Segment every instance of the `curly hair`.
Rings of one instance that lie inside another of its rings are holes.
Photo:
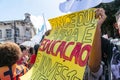
[[[21,53],[20,47],[15,43],[11,42],[6,42],[1,44],[0,45],[0,67],[5,66],[10,66],[16,63],[18,60]]]

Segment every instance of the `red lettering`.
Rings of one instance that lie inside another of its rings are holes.
[[[92,45],[83,45],[82,43],[78,42],[77,41],[76,46],[75,43],[76,42],[69,42],[68,45],[66,41],[62,41],[58,40],[58,41],[51,40],[51,41],[47,39],[44,39],[41,43],[41,45],[39,49],[41,51],[46,51],[47,54],[52,54],[50,55],[57,56],[59,54],[60,54],[60,58],[62,58],[66,60],[72,61],[73,57],[75,58],[75,64],[79,64],[79,66],[85,66],[88,60],[89,54],[90,54],[91,46]],[[70,53],[67,52],[70,46],[74,46],[74,44],[75,46],[73,49],[71,53],[69,50]],[[86,55],[84,60],[82,59],[82,55],[83,57],[85,50],[87,53],[87,55]],[[57,47],[57,46],[54,45],[57,45],[58,43],[58,47],[56,50],[55,52],[55,47]],[[66,54],[71,54],[69,56]]]
[[[45,51],[44,47],[47,42],[47,39],[43,39],[40,45],[39,51],[40,50],[41,51]]]
[[[66,61],[67,60],[71,61],[72,59],[71,55],[70,53],[70,57],[69,57],[64,54],[68,54],[66,52],[67,48],[71,45],[74,45],[74,42],[69,42],[65,47],[65,49],[63,51],[63,57]]]
[[[85,45],[82,49],[79,56],[79,61],[78,59],[79,63],[80,66],[85,66],[88,60],[89,54],[90,54],[91,46],[92,45]],[[83,60],[82,61],[82,56],[85,50],[86,52],[87,50],[87,55],[85,59]]]
[[[50,51],[53,56],[57,56],[57,53],[54,53],[54,46],[58,43],[62,42],[60,41],[54,41],[51,46]]]
[[[82,43],[80,43],[78,42],[72,52],[70,58],[71,61],[74,55],[75,59],[75,63],[76,65],[78,61],[78,57],[81,50]]]
[[[62,42],[58,48],[56,52],[56,56],[59,52],[60,54],[60,58],[64,57],[63,56],[63,51],[66,43],[67,42],[63,41]]]
[[[52,41],[48,40],[48,41],[45,48],[47,54],[50,54],[50,46],[53,41],[52,39]]]

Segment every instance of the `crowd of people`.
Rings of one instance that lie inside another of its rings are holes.
[[[28,47],[24,45],[19,45],[13,42],[2,42],[4,43],[0,43],[0,80],[20,80],[21,75],[22,76],[31,69],[31,68],[34,64],[36,60],[37,55],[40,44],[35,44],[34,47]],[[49,35],[51,30],[47,30],[49,31],[46,31],[42,38],[40,42],[44,39],[44,37]]]
[[[26,47],[22,45],[17,45],[16,43],[12,42],[4,42],[6,43],[1,43],[0,46],[0,80],[20,80],[20,78],[19,77],[23,75],[32,67],[35,62],[37,54],[37,51],[39,47],[39,44],[37,44],[32,48],[31,46],[29,49]]]
[[[106,17],[105,10],[101,8],[97,8],[95,12],[96,12],[96,18],[98,18],[97,26],[92,48],[91,53],[89,57],[88,63],[86,69],[84,77],[84,80],[120,80],[120,53],[116,45],[115,45],[109,41],[109,40],[102,37],[101,36],[101,27],[104,22],[105,21],[107,16]],[[19,77],[23,75],[32,67],[35,62],[36,57],[38,49],[40,45],[38,44],[33,47],[28,48],[22,45],[17,45],[16,43],[10,42],[5,42],[0,44],[0,80],[20,80],[20,78]],[[50,31],[49,31],[45,34],[48,35],[50,34]]]

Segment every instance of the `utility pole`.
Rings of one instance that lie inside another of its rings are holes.
[[[14,41],[16,44],[17,40],[16,29],[16,24],[14,20]]]

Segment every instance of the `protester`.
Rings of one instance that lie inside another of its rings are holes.
[[[116,19],[115,23],[114,27],[115,26],[118,32],[119,36],[120,39],[120,9],[115,15]]]
[[[28,51],[29,55],[27,56],[31,57],[32,53],[33,55],[34,50],[33,46],[32,48],[31,46]]]
[[[120,80],[120,52],[118,48],[117,47],[113,47],[113,53],[111,63],[111,68],[112,74],[113,76],[112,75],[113,80]],[[116,28],[118,32],[118,36],[116,36],[116,38],[120,38],[120,10],[116,13],[115,17],[116,15],[116,20],[115,24],[117,25],[114,25]],[[118,44],[117,46],[119,46]]]
[[[88,63],[88,69],[86,70],[88,73],[85,72],[85,76],[84,80],[120,80],[120,72],[118,68],[120,67],[120,53],[116,45],[115,45],[109,41],[109,40],[102,37],[101,36],[101,27],[106,18],[106,15],[104,10],[100,8],[96,10],[96,16],[99,17],[99,18],[96,31],[93,43],[91,55],[90,55]],[[107,70],[105,70],[106,67],[105,66],[103,66],[107,64]],[[103,61],[104,64],[104,65],[102,64]],[[87,77],[86,75],[87,73]],[[112,73],[112,77],[111,75]],[[103,76],[104,74],[104,78]]]
[[[7,42],[0,44],[0,80],[20,80],[20,78],[19,77],[25,74],[28,70],[25,66],[21,65],[17,65],[17,63],[16,63],[18,60],[21,54],[21,51],[18,45],[12,42]]]
[[[30,58],[31,56],[34,52],[34,48],[33,47],[29,47],[28,50],[28,58],[29,56],[28,63],[28,68],[30,67],[30,63],[29,65],[30,61]]]
[[[28,56],[28,52],[26,47],[22,45],[20,45],[20,48],[22,52],[22,54],[20,60],[16,63],[21,64],[25,64],[23,65],[28,66],[28,61],[29,57]]]
[[[102,56],[102,61],[104,61],[104,62],[107,67],[106,71],[105,69],[103,70],[107,72],[105,73],[109,78],[109,80],[120,80],[120,70],[119,72],[120,68],[119,70],[120,66],[120,52],[118,48],[118,45],[115,43],[117,43],[116,39],[117,41],[120,37],[120,31],[119,33],[120,29],[119,24],[120,11],[118,11],[115,15],[112,22],[113,26],[116,28],[115,32],[113,33],[114,35],[112,41],[111,40],[109,41],[104,39],[104,41],[102,41],[102,46],[103,44],[102,49],[102,50],[106,56],[107,57]],[[108,78],[105,79],[108,80]]]
[[[31,55],[29,64],[29,68],[31,68],[35,62],[37,56],[39,45],[40,44],[36,44],[34,47],[34,53]]]
[[[84,80],[99,80],[99,79],[102,74],[103,70],[103,66],[101,64],[101,59],[102,61],[101,56],[102,56],[101,47],[101,27],[106,18],[105,12],[102,8],[98,8],[97,10],[96,8],[96,18],[98,18],[97,26],[94,38],[92,48],[91,55],[90,53],[88,64],[88,69],[85,71],[88,71],[88,75],[85,74]]]

